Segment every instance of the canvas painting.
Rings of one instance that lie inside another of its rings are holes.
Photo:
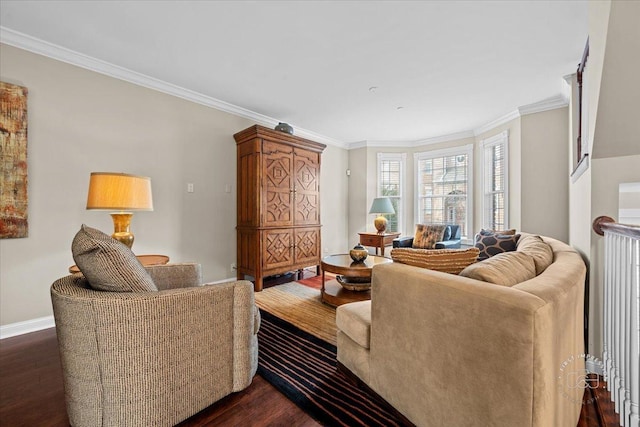
[[[28,206],[27,183],[27,88],[3,82],[0,82],[0,238],[20,238],[28,236]]]

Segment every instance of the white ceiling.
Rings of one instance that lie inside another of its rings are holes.
[[[0,0],[0,25],[3,29],[33,37],[194,92],[245,109],[343,143],[362,141],[417,141],[476,129],[523,106],[562,94],[564,75],[575,72],[587,38],[587,1],[327,1],[10,1]]]

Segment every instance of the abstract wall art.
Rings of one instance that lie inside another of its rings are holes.
[[[27,88],[3,82],[0,82],[0,238],[20,238],[28,236],[27,151]]]

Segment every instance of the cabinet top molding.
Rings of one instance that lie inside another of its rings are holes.
[[[233,135],[237,145],[257,138],[259,138],[276,142],[283,142],[315,152],[322,153],[327,146],[324,144],[271,129],[259,125],[255,125]]]

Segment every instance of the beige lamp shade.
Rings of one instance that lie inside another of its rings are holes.
[[[129,211],[133,210],[148,211],[153,211],[153,205],[150,178],[122,173],[100,172],[91,172],[86,209],[95,209]]]

